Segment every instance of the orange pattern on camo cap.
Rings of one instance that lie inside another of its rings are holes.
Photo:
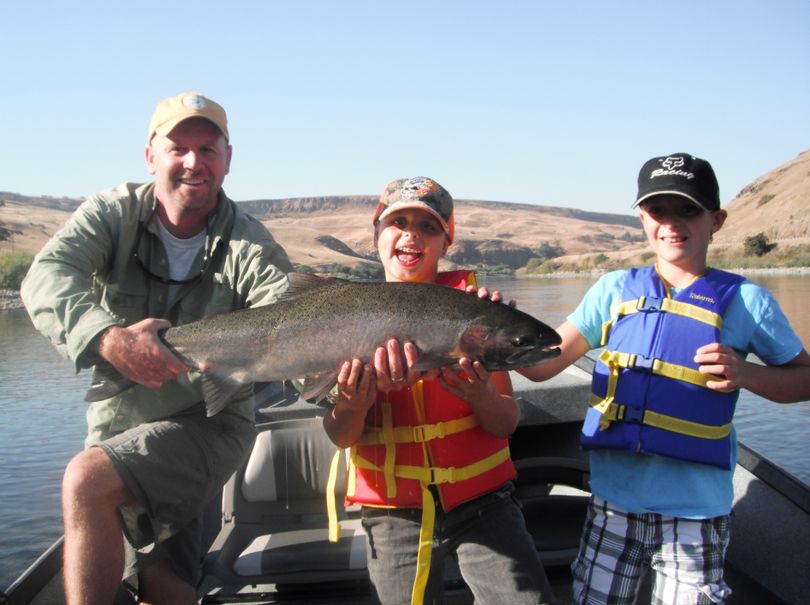
[[[417,208],[425,210],[437,218],[451,244],[454,238],[453,198],[442,186],[432,179],[420,176],[411,178],[397,179],[390,182],[386,187],[381,197],[373,219],[375,225],[386,216],[393,212],[407,208]]]

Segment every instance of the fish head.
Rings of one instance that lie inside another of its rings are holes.
[[[459,343],[459,349],[462,355],[481,362],[488,371],[496,370],[503,371],[535,365],[559,356],[560,352],[561,337],[554,329],[533,317],[506,305],[501,306],[509,312],[481,317],[466,329]]]

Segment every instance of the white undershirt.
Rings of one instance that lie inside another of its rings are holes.
[[[169,264],[169,275],[171,279],[178,280],[186,279],[193,263],[199,252],[204,245],[207,234],[205,230],[189,238],[179,238],[170,233],[161,220],[157,220],[159,235],[165,247]],[[172,284],[169,288],[169,306],[173,303],[180,286]]]

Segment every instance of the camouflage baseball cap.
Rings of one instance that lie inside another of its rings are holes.
[[[206,119],[216,125],[228,141],[229,137],[226,114],[223,107],[199,93],[193,92],[185,92],[162,100],[157,106],[150,122],[147,142],[151,141],[155,134],[166,136],[180,123],[188,119],[197,117]]]
[[[417,208],[425,210],[437,218],[449,240],[452,244],[454,235],[453,199],[447,190],[430,178],[418,176],[416,177],[393,180],[387,185],[381,197],[373,219],[375,225],[386,216],[394,212],[407,208]]]

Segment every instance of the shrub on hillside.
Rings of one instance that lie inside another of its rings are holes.
[[[565,251],[562,247],[557,244],[553,244],[547,241],[543,241],[538,247],[535,253],[539,259],[544,260],[564,255]]]
[[[751,256],[754,255],[760,257],[766,254],[776,247],[776,244],[769,243],[767,236],[761,232],[753,236],[746,237],[744,241],[744,251],[747,256]]]
[[[19,290],[23,279],[29,268],[33,260],[33,256],[29,253],[17,252],[0,253],[0,289],[4,289]]]

